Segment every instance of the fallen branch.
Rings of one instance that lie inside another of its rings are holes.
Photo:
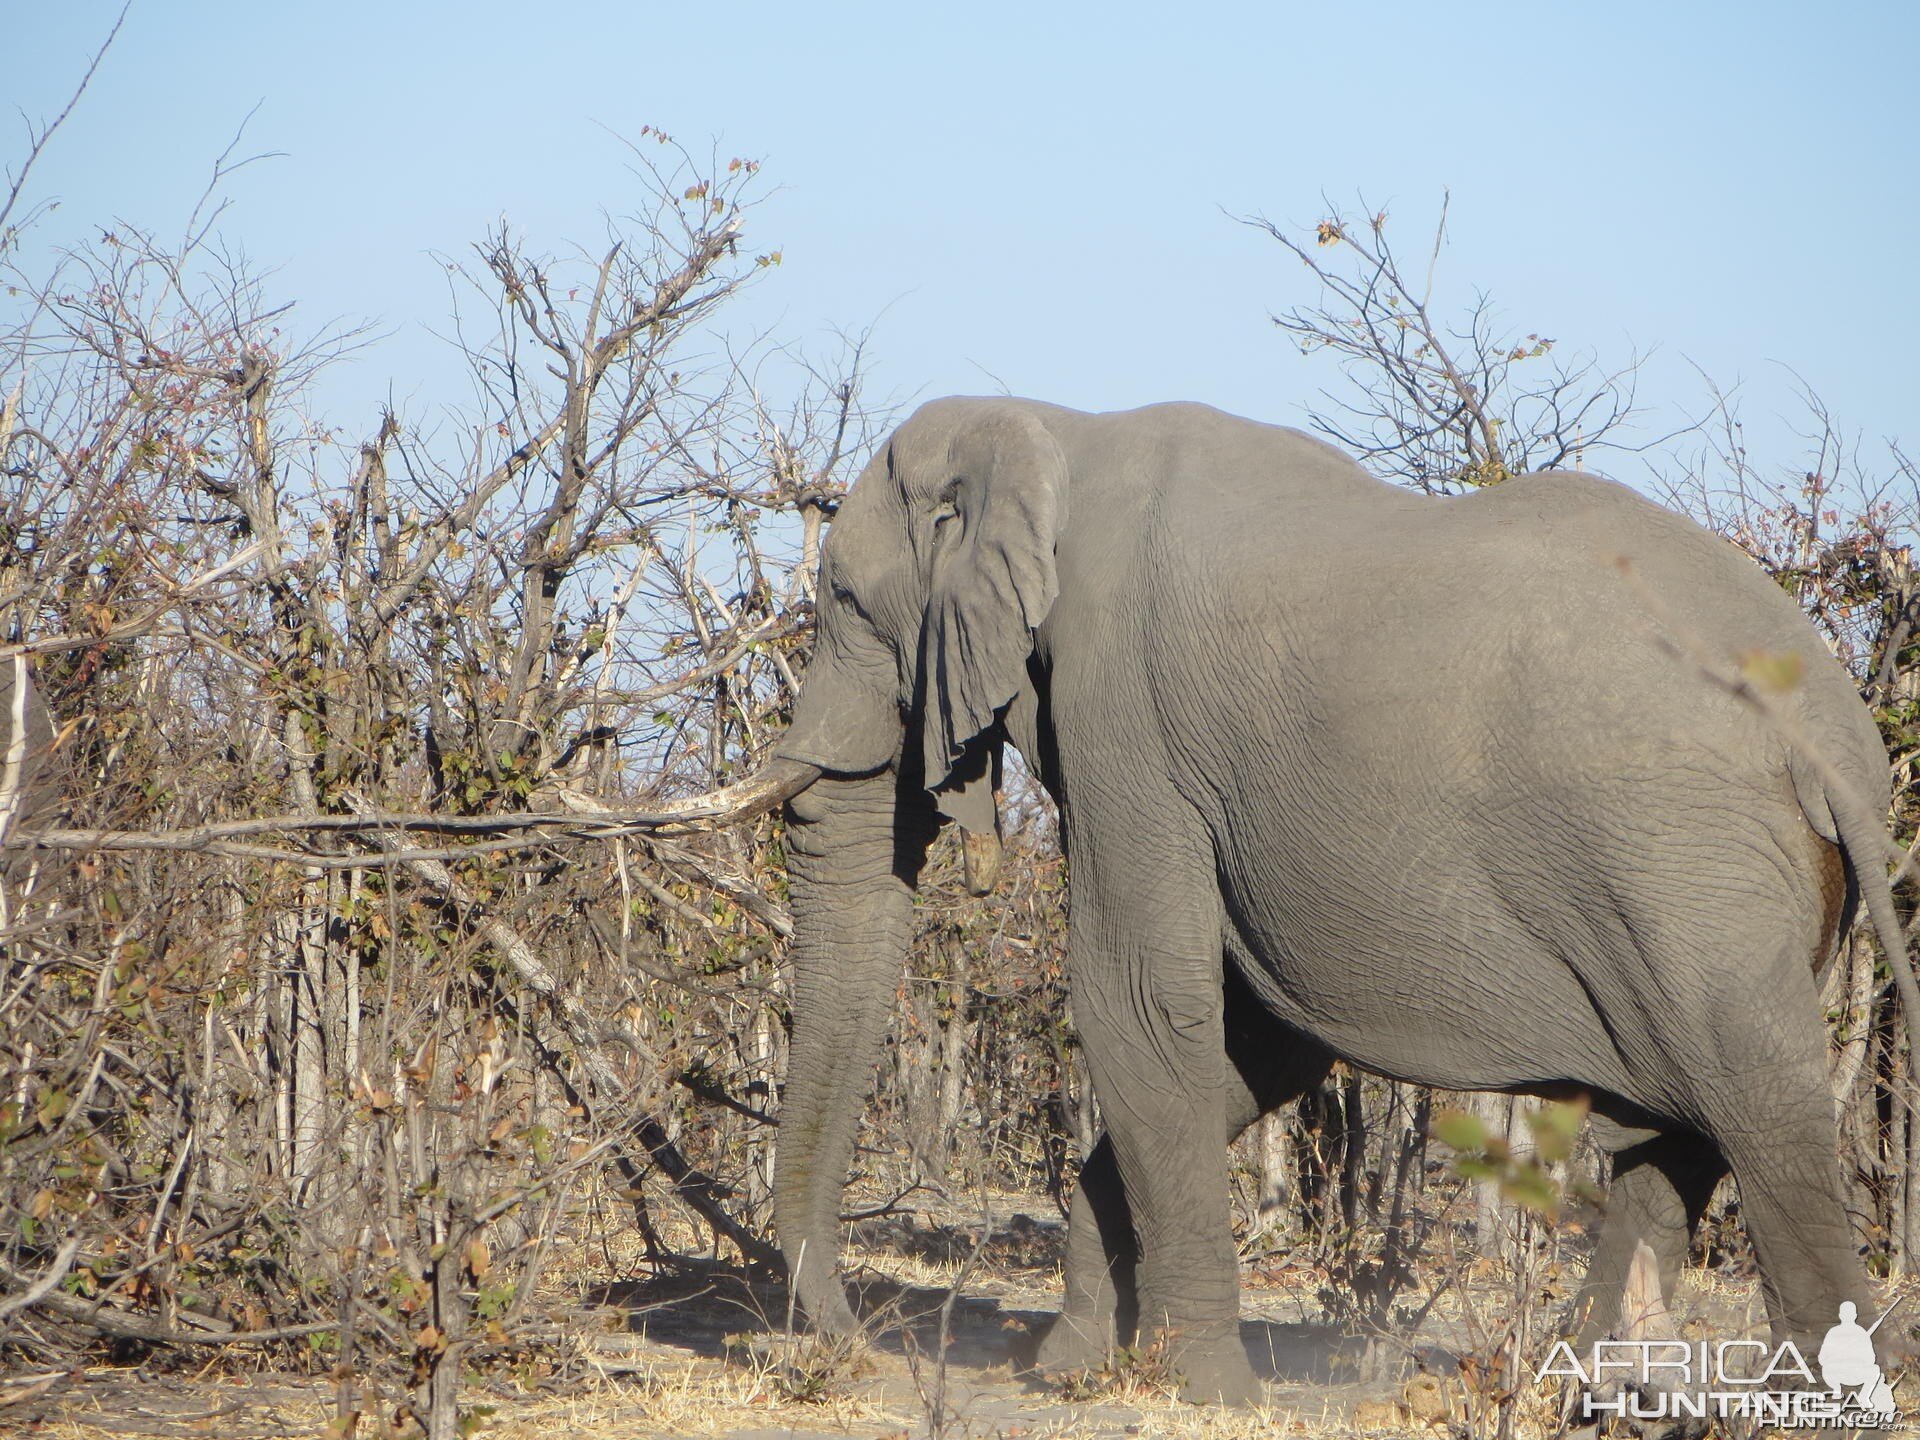
[[[496,815],[466,816],[439,813],[327,815],[281,814],[170,829],[135,831],[100,829],[38,829],[7,838],[7,847],[89,850],[170,850],[214,852],[224,842],[255,836],[307,833],[421,832],[468,835],[491,835],[540,829],[553,832],[543,838],[618,838],[686,824],[684,818],[671,812],[607,808],[595,811],[589,821],[579,812],[504,812]],[[415,858],[402,849],[391,852],[399,859]]]
[[[56,1289],[58,1281],[42,1290],[40,1281],[6,1303],[10,1308],[36,1307],[110,1337],[168,1346],[267,1343],[338,1330],[339,1321],[314,1322],[253,1331],[234,1330],[212,1316],[189,1316],[208,1328],[197,1330],[181,1330],[108,1305],[105,1296],[92,1301]],[[26,1278],[0,1261],[0,1270],[11,1283],[22,1283]],[[78,1240],[69,1243],[77,1254]],[[65,1275],[58,1264],[54,1269]]]

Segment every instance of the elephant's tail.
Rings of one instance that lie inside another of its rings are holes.
[[[1891,967],[1912,1054],[1920,1058],[1920,983],[1916,981],[1905,932],[1895,905],[1887,867],[1889,846],[1883,817],[1872,812],[1850,785],[1831,783],[1822,787],[1823,796],[1855,885]]]

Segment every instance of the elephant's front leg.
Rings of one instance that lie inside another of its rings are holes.
[[[1040,1371],[1084,1371],[1101,1365],[1117,1347],[1134,1344],[1139,1311],[1136,1279],[1137,1245],[1111,1137],[1103,1132],[1082,1167],[1068,1210],[1063,1309],[1038,1345],[1033,1364]],[[1276,1021],[1243,980],[1230,952],[1223,985],[1226,1055],[1225,1141],[1229,1144],[1262,1117],[1296,1099],[1324,1079],[1334,1058],[1318,1043]]]
[[[1197,834],[1185,846],[1163,826],[1152,845],[1091,846],[1069,837],[1073,865],[1069,935],[1069,978],[1073,1005],[1138,1243],[1139,1328],[1143,1337],[1163,1340],[1188,1398],[1244,1403],[1258,1398],[1259,1388],[1239,1337],[1239,1271],[1231,1232],[1225,1137],[1230,1087],[1224,1041],[1220,934],[1222,919],[1210,849]]]

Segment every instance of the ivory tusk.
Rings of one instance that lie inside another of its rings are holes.
[[[776,757],[748,778],[647,813],[644,823],[648,828],[710,830],[750,819],[775,808],[808,788],[822,773],[817,766]]]

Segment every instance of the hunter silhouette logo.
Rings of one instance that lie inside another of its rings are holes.
[[[1760,1340],[1686,1341],[1675,1339],[1602,1340],[1594,1343],[1584,1362],[1566,1341],[1557,1342],[1535,1379],[1543,1382],[1557,1378],[1579,1382],[1579,1410],[1585,1419],[1663,1420],[1737,1418],[1762,1421],[1783,1429],[1889,1429],[1898,1419],[1893,1392],[1879,1364],[1872,1337],[1896,1307],[1890,1306],[1871,1326],[1860,1326],[1853,1302],[1843,1302],[1817,1353],[1818,1374],[1791,1340],[1772,1347]]]
[[[1893,1394],[1882,1374],[1872,1342],[1872,1336],[1891,1312],[1892,1306],[1869,1328],[1856,1324],[1857,1307],[1849,1300],[1839,1306],[1839,1322],[1829,1330],[1818,1351],[1818,1361],[1823,1378],[1832,1392],[1842,1394],[1849,1392],[1860,1409],[1872,1413],[1891,1413],[1894,1409]]]

